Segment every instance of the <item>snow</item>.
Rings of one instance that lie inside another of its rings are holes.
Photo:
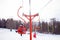
[[[28,31],[27,33],[22,35],[21,37],[20,34],[16,33],[15,30],[10,31],[9,29],[0,28],[0,40],[30,40],[30,36]],[[36,36],[38,37],[35,38],[32,36],[32,40],[60,40],[60,35],[48,34],[38,33],[37,31],[36,35],[37,34]],[[34,33],[33,31],[32,35],[34,34]]]

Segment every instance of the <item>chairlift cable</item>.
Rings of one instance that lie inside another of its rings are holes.
[[[50,3],[53,1],[51,0],[47,2],[41,9],[42,10]]]

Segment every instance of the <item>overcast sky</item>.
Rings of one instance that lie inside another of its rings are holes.
[[[60,14],[60,0],[50,0],[52,1],[48,0],[31,0],[31,14],[33,15],[37,13],[39,13],[40,17],[40,21],[48,21],[52,18],[57,18],[55,19],[60,20],[60,16],[59,18]],[[3,19],[1,18],[7,19],[8,18],[12,18],[16,20],[17,20],[21,19],[17,16],[17,11],[20,5],[21,7],[22,3],[22,0],[0,0],[0,18]],[[23,15],[21,14],[23,13],[29,15],[29,0],[23,0],[23,7],[20,11],[20,15]],[[35,17],[33,21],[35,21],[36,20],[37,22],[39,17]],[[24,16],[23,18],[28,21]],[[21,17],[22,17],[23,16],[21,16]]]

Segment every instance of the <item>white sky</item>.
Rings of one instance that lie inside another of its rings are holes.
[[[37,13],[39,13],[40,16],[40,21],[49,21],[50,20],[50,18],[56,18],[57,20],[60,20],[60,17],[59,17],[60,16],[60,0],[52,0],[46,7],[43,6],[46,5],[48,3],[48,1],[50,1],[50,0],[31,0],[31,13],[32,15]],[[18,18],[18,16],[17,16],[17,11],[20,5],[21,6],[22,5],[22,0],[0,0],[0,17],[2,19],[3,18],[7,19],[7,18],[12,18],[16,20],[19,20],[20,18]],[[20,12],[20,15],[22,15],[23,12],[28,15],[29,14],[29,0],[23,0],[23,8],[20,10],[21,12]],[[38,20],[37,18],[39,17],[36,17],[36,18],[35,17],[33,21],[35,21],[36,20],[37,21]],[[24,16],[23,18],[28,21]],[[23,11],[22,11],[23,10]],[[21,16],[22,17],[22,16]],[[36,20],[37,19],[37,20]]]

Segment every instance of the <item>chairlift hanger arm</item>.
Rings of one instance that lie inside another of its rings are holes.
[[[25,24],[26,22],[21,16],[20,18],[19,11],[22,7],[23,6],[20,6],[17,12],[17,16],[24,21]]]

